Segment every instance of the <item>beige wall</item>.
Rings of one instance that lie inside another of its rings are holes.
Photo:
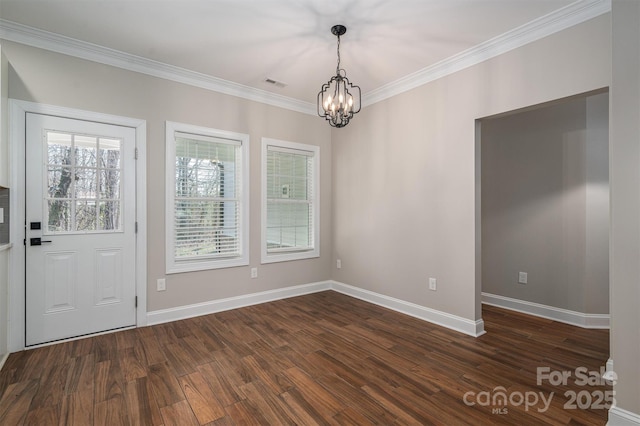
[[[8,111],[7,107],[8,87],[8,62],[4,54],[4,49],[0,45],[0,186],[8,187],[9,173],[8,144],[7,117]],[[9,250],[0,251],[0,360],[7,353],[8,318],[8,264]]]
[[[482,291],[493,294],[589,314],[605,314],[609,312],[609,267],[608,112],[609,96],[605,93],[575,99],[505,116],[482,120],[481,152],[482,164]],[[528,284],[517,283],[519,271],[528,273]]]
[[[9,76],[9,97],[17,99],[143,119],[147,121],[147,156],[148,310],[152,311],[302,284],[322,281],[330,278],[331,236],[331,148],[329,127],[315,117],[201,89],[17,44],[7,42],[3,47],[13,70]],[[250,266],[207,271],[167,275],[167,292],[156,292],[156,279],[165,277],[165,124],[166,120],[250,134],[251,192],[251,237],[250,246],[251,266],[260,268],[258,279],[250,279]],[[266,137],[321,146],[321,257],[316,259],[260,265],[260,153],[262,137]]]
[[[640,255],[640,33],[640,3],[636,0],[613,0],[612,5],[612,34],[613,38],[610,137],[611,235],[611,310],[612,314],[611,351],[614,367],[619,379],[615,388],[618,408],[633,412],[640,416]]]
[[[9,158],[8,127],[7,123],[8,109],[8,62],[3,49],[0,45],[0,186],[9,187]]]
[[[605,87],[610,83],[610,15],[605,15],[366,108],[346,128],[333,131],[334,225],[334,258],[342,259],[342,269],[332,272],[335,280],[473,320],[480,319],[480,287],[476,280],[476,177],[475,120],[484,117]],[[427,290],[427,277],[438,278],[437,292]]]

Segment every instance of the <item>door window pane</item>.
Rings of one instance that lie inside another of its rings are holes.
[[[97,182],[96,169],[92,168],[75,168],[75,198],[81,199],[92,198],[96,198],[96,186]]]
[[[111,139],[101,138],[99,141],[99,166],[103,168],[107,168],[116,169],[120,168],[120,161],[121,141],[116,139]]]
[[[47,152],[48,164],[57,165],[70,165],[72,161],[71,157],[72,135],[68,134],[53,132],[47,132]]]
[[[69,198],[70,196],[72,179],[72,168],[68,167],[61,167],[51,168],[48,169],[48,196],[51,198]]]
[[[48,200],[48,209],[49,213],[48,218],[48,230],[55,232],[67,232],[71,231],[71,201],[61,200]]]
[[[104,169],[100,171],[100,186],[99,197],[102,199],[118,200],[120,196],[120,171],[111,169]]]
[[[76,231],[93,231],[97,229],[96,205],[95,201],[77,201],[76,204],[75,215]]]
[[[46,135],[47,161],[45,168],[47,189],[45,197],[45,204],[48,210],[47,228],[46,233],[108,231],[112,232],[121,231],[122,225],[120,220],[122,211],[121,192],[122,185],[121,156],[122,140],[118,139],[53,131],[48,131]]]
[[[110,202],[101,202],[99,212],[98,218],[99,224],[98,222],[99,229],[104,230],[115,230],[120,228],[120,203],[118,202],[108,201]]]
[[[97,167],[97,139],[98,138],[80,135],[76,135],[74,138],[75,152],[75,165],[82,167]]]

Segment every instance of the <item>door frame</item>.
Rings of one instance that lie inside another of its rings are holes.
[[[33,113],[128,127],[134,128],[137,153],[136,170],[136,203],[135,210],[137,226],[136,243],[136,258],[135,265],[136,271],[135,286],[137,299],[136,318],[136,327],[147,325],[147,230],[146,197],[146,121],[144,120],[31,102],[9,99],[9,136],[11,165],[10,186],[10,214],[12,219],[10,225],[10,239],[14,248],[9,252],[8,320],[8,352],[25,350],[26,313],[25,278],[26,261],[24,248],[25,230],[25,158],[26,114]]]

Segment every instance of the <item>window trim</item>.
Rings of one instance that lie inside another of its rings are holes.
[[[165,226],[166,248],[166,274],[216,269],[250,265],[250,200],[249,135],[240,133],[175,122],[166,121],[166,151]],[[175,163],[176,151],[176,133],[188,134],[198,136],[202,136],[204,140],[211,137],[237,141],[240,147],[241,181],[239,200],[241,204],[239,216],[240,224],[240,236],[239,240],[240,252],[239,256],[230,257],[178,260],[174,257],[175,239],[174,221],[175,217],[175,179],[176,167]]]
[[[320,146],[299,143],[268,138],[262,138],[261,157],[261,264],[316,258],[320,257],[320,204],[321,200],[320,193]],[[267,253],[267,246],[267,146],[272,146],[286,150],[290,150],[303,151],[313,153],[312,194],[313,192],[312,206],[313,230],[312,234],[313,238],[313,246],[310,250],[290,251],[283,251],[279,253]]]

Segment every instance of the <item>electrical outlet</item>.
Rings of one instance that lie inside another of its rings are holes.
[[[518,283],[523,284],[527,284],[528,276],[529,275],[525,272],[519,272],[518,277]]]
[[[251,278],[254,279],[252,278],[257,278],[258,276],[258,268],[254,267],[255,268],[251,268]]]
[[[166,291],[166,279],[162,278],[161,279],[157,279],[157,291]]]
[[[434,291],[438,290],[437,289],[437,282],[436,278],[429,278],[429,290]]]
[[[341,269],[341,259],[337,259],[336,261],[336,265],[337,269]]]

